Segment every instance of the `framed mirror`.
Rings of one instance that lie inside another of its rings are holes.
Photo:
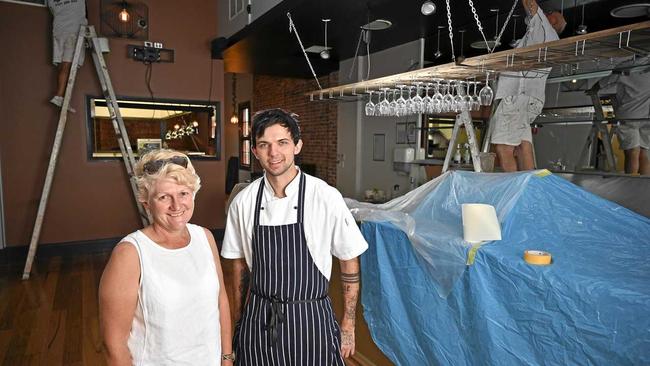
[[[193,158],[221,160],[221,133],[220,106],[218,102],[212,101],[169,100],[144,98],[118,97],[118,103],[132,149],[137,157],[147,151],[158,147],[169,148],[181,151]],[[87,96],[87,118],[88,160],[100,160],[121,158],[121,153],[106,101],[103,97]]]

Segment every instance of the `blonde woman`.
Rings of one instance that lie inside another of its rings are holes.
[[[152,224],[125,237],[115,248],[102,276],[99,291],[100,321],[109,365],[232,365],[234,358],[232,350],[230,312],[219,258],[214,238],[207,229],[189,223],[193,213],[195,196],[200,187],[200,180],[187,156],[174,150],[155,150],[143,156],[135,168],[140,201],[147,210]]]

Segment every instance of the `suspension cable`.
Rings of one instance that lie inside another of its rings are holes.
[[[451,15],[450,4],[450,0],[446,0],[446,7],[448,22],[449,37],[450,41],[451,51],[452,61],[454,62],[456,61],[454,49],[453,38],[453,31]]]
[[[291,16],[290,12],[286,12],[289,20],[289,32],[291,33],[293,29],[300,46],[303,53],[311,71],[314,78],[319,88],[319,90],[322,90],[322,88],[314,70],[301,40],[299,36],[298,31],[291,17]]]

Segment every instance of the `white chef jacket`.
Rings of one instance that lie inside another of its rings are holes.
[[[552,68],[547,68],[542,71],[512,72],[505,72],[501,73],[498,79],[495,99],[501,99],[510,96],[526,95],[537,99],[543,102],[545,101],[545,86],[547,77]],[[516,48],[522,48],[546,42],[554,41],[560,39],[557,33],[552,27],[543,11],[538,7],[537,13],[531,16],[528,16],[526,20],[528,24],[527,32],[519,42]]]
[[[368,246],[339,191],[318,178],[305,174],[304,230],[307,246],[315,264],[322,274],[329,280],[332,266],[332,255],[342,260],[349,260],[362,254]],[[296,223],[298,198],[300,173],[285,188],[286,197],[280,198],[276,197],[270,183],[265,176],[256,180],[241,191],[233,200],[229,209],[221,254],[224,258],[233,259],[245,257],[248,268],[252,270],[252,239],[256,198],[262,179],[264,179],[264,191],[261,204],[264,209],[260,210],[259,225],[274,226]]]

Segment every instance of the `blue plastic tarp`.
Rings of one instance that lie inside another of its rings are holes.
[[[404,232],[389,222],[363,222],[362,232],[370,244],[369,250],[362,255],[362,300],[364,315],[376,344],[397,365],[650,365],[650,269],[650,220],[609,201],[600,198],[556,176],[536,173],[498,174],[455,172],[447,174],[425,189],[426,195],[415,193],[400,204],[384,205],[387,209],[406,213],[408,219],[394,220],[395,211],[388,216],[393,223],[410,222],[416,224]],[[479,248],[473,265],[463,265],[471,246],[462,242],[461,203],[489,203],[496,207],[502,230],[502,240],[488,243]],[[523,262],[522,255],[526,249],[545,250],[553,255],[551,266],[533,266]],[[448,283],[449,290],[440,291]]]

